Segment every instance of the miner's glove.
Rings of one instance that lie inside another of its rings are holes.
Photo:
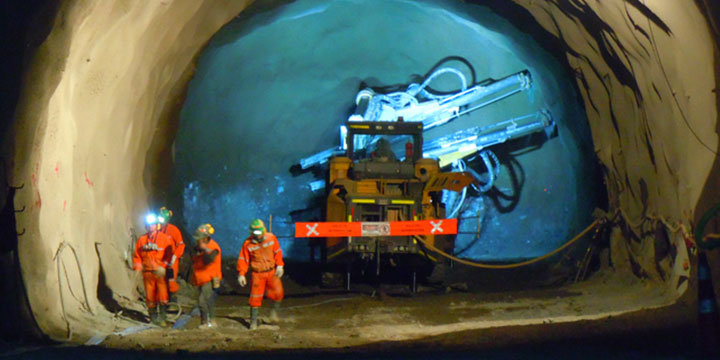
[[[281,278],[283,276],[284,272],[284,267],[282,266],[277,266],[276,268],[275,275],[279,278]]]
[[[246,277],[243,275],[239,275],[238,278],[238,282],[242,288],[243,287],[247,284],[247,282]]]
[[[166,270],[167,278],[169,279],[173,279],[174,277],[174,270],[173,268],[169,268]]]

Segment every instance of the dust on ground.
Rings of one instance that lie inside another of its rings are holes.
[[[666,292],[660,284],[634,279],[616,279],[609,281],[605,276],[597,276],[585,282],[554,288],[495,292],[487,291],[464,291],[463,284],[443,287],[420,287],[417,293],[411,294],[405,285],[389,285],[378,289],[363,284],[354,285],[351,291],[332,291],[306,287],[301,291],[289,291],[280,312],[281,322],[272,325],[267,318],[270,303],[266,302],[260,313],[262,323],[258,330],[248,331],[249,311],[246,295],[220,295],[216,305],[218,327],[214,329],[199,329],[200,319],[194,316],[182,329],[154,328],[128,336],[109,335],[100,346],[116,349],[148,350],[163,352],[217,352],[322,349],[335,349],[360,348],[374,344],[399,343],[439,337],[456,345],[498,341],[496,337],[516,328],[531,329],[533,336],[543,337],[543,329],[554,324],[585,323],[603,321],[629,313],[655,312],[652,317],[658,318],[657,310],[675,303],[675,298]],[[186,289],[180,300],[186,313],[193,308],[192,289]],[[579,329],[563,330],[572,333]]]

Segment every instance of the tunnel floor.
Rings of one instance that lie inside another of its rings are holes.
[[[496,347],[505,344],[522,343],[586,334],[592,329],[612,332],[614,327],[627,330],[641,326],[662,327],[683,322],[681,312],[665,311],[676,299],[659,284],[628,278],[622,279],[597,274],[584,282],[555,288],[498,292],[468,290],[466,284],[458,283],[441,288],[420,286],[413,296],[404,285],[385,285],[379,289],[361,284],[353,285],[350,291],[330,290],[300,286],[286,281],[287,295],[280,313],[281,322],[272,325],[264,320],[258,331],[247,330],[249,309],[246,295],[222,295],[217,299],[217,329],[199,329],[200,318],[195,316],[181,329],[153,328],[127,336],[111,334],[99,345],[103,348],[162,352],[217,353],[244,351],[272,351],[324,349],[339,351],[355,349],[374,349],[420,343],[457,347]],[[188,313],[194,306],[193,289],[184,287],[178,299]],[[269,310],[266,303],[261,312],[261,321]],[[551,330],[559,325],[561,330]],[[607,324],[616,320],[616,325]],[[637,320],[627,320],[628,316]]]

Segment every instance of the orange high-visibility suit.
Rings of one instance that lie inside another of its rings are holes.
[[[284,290],[280,278],[275,276],[275,270],[276,266],[284,266],[281,249],[277,239],[272,233],[265,233],[262,241],[254,243],[251,236],[246,239],[240,252],[237,264],[237,270],[239,274],[244,276],[248,271],[248,267],[252,268],[251,289],[249,304],[252,307],[260,307],[262,304],[263,295],[274,301],[281,301],[284,296]]]
[[[167,304],[169,300],[169,295],[165,276],[158,276],[153,271],[159,267],[167,268],[173,254],[173,240],[167,235],[161,232],[156,231],[152,231],[139,238],[136,244],[133,260],[133,266],[134,270],[143,272],[144,285],[146,296],[146,302],[149,309],[153,309],[156,305],[158,301],[163,304]]]
[[[205,246],[212,251],[211,252],[216,250],[217,254],[209,264],[205,264],[204,259],[205,254],[200,253],[196,253],[193,257],[194,284],[199,287],[211,281],[216,277],[222,280],[221,255],[221,250],[217,242],[212,239],[210,239],[209,243]]]
[[[168,288],[170,293],[174,293],[179,291],[179,286],[177,283],[177,279],[179,271],[179,263],[185,249],[185,245],[183,241],[182,235],[179,229],[175,225],[167,223],[160,231],[171,237],[174,243],[174,254],[176,259],[172,266],[173,272],[173,277],[168,279]]]

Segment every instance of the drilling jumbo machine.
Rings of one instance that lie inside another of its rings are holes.
[[[385,264],[412,268],[412,290],[416,288],[417,270],[430,269],[444,261],[439,252],[452,254],[458,223],[455,217],[463,201],[457,201],[451,214],[447,214],[443,196],[450,192],[462,192],[461,200],[471,185],[478,193],[488,192],[499,172],[500,163],[488,147],[544,130],[549,137],[556,125],[547,110],[488,125],[472,127],[439,137],[428,143],[423,143],[423,131],[445,124],[462,115],[529,88],[531,82],[530,73],[523,71],[499,80],[489,80],[468,88],[465,79],[459,71],[451,68],[443,68],[436,71],[421,84],[411,84],[406,91],[384,94],[368,89],[361,90],[356,97],[356,110],[340,128],[341,145],[300,160],[303,169],[330,162],[327,181],[318,180],[309,186],[314,190],[325,187],[327,195],[325,222],[295,222],[295,237],[320,241],[322,259],[327,269],[336,268],[323,274],[323,284],[344,269],[347,290],[350,286],[351,267],[359,265],[366,271],[372,266],[377,277]],[[444,73],[453,73],[461,79],[462,89],[459,93],[436,94],[426,89],[433,78]],[[480,157],[487,169],[483,175],[464,165],[463,158],[471,156]],[[441,171],[451,165],[453,171]]]
[[[423,132],[423,124],[415,122],[360,122],[347,123],[347,155],[331,158],[326,209],[327,226],[323,257],[327,261],[350,265],[356,260],[374,263],[375,274],[379,275],[383,257],[391,264],[402,263],[415,268],[425,260],[435,262],[439,258],[417,239],[421,236],[425,243],[448,253],[452,253],[457,225],[457,219],[445,219],[445,206],[440,200],[442,190],[461,191],[475,179],[468,173],[455,172],[441,173],[437,160],[422,157]],[[375,151],[361,148],[356,151],[355,144],[374,140]],[[405,158],[396,156],[398,144]],[[346,236],[338,236],[337,230],[348,232]],[[350,272],[348,268],[346,280],[348,287]]]

